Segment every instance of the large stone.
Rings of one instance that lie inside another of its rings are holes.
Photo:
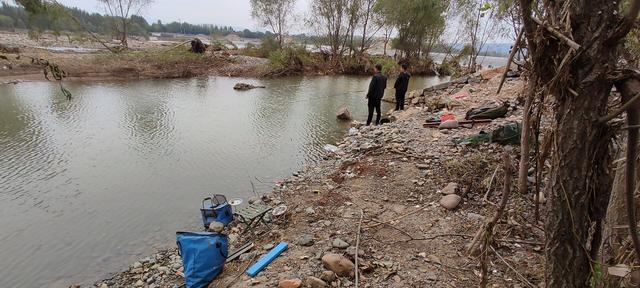
[[[302,286],[302,280],[300,279],[294,278],[296,279],[291,279],[281,280],[278,285],[278,288],[298,288]]]
[[[339,238],[337,238],[333,240],[332,245],[334,248],[345,249],[349,247],[350,245],[350,244]]]
[[[312,235],[306,234],[304,234],[298,238],[297,243],[298,245],[303,246],[311,246],[314,244],[314,240]]]
[[[424,92],[435,91],[448,88],[449,87],[452,85],[452,82],[444,82],[424,89]]]
[[[452,81],[455,84],[467,84],[468,82],[469,77],[468,76],[465,76],[457,78]]]
[[[350,277],[354,275],[354,264],[350,260],[343,256],[338,254],[327,254],[322,257],[322,262],[324,267],[332,271],[337,275],[341,277]]]
[[[253,89],[258,88],[265,88],[265,86],[253,85],[245,83],[237,83],[232,89],[244,91]]]
[[[330,283],[336,280],[336,275],[333,271],[325,270],[327,271],[323,271],[320,278],[321,279],[326,282]]]
[[[387,93],[383,96],[382,101],[392,103],[396,103],[395,94],[393,93]]]
[[[223,231],[224,229],[224,224],[220,222],[216,221],[214,221],[210,223],[209,228],[210,231],[213,232],[219,233]]]
[[[405,95],[405,99],[411,99],[418,98],[424,95],[422,90],[413,90],[415,91],[410,91]]]
[[[458,184],[453,182],[450,182],[441,191],[444,195],[456,194],[456,193],[458,189]]]
[[[341,107],[338,112],[336,118],[337,116],[337,119],[348,121],[353,119],[351,112],[349,111],[347,107]]]
[[[505,68],[506,67],[499,67],[492,69],[484,70],[480,72],[480,77],[484,80],[488,80],[498,75],[500,75],[504,72]]]
[[[311,288],[323,288],[327,287],[327,284],[322,280],[318,278],[311,276],[309,277],[307,277],[305,283],[306,285],[304,286]]]
[[[455,194],[451,194],[445,196],[441,198],[440,202],[441,206],[449,210],[452,210],[456,208],[460,203],[462,199],[459,195]]]

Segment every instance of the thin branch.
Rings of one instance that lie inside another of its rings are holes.
[[[607,122],[615,118],[621,114],[626,111],[640,99],[640,92],[639,92],[623,105],[618,109],[607,115],[599,119],[598,118],[598,123],[602,124]],[[630,127],[633,124],[629,124]]]
[[[531,287],[538,287],[530,282],[511,265],[492,247],[490,247],[490,248],[499,259],[509,268],[523,281]]]
[[[504,71],[497,91],[496,94],[499,94],[501,90],[506,79],[507,74],[510,70],[511,64],[516,53],[519,49],[521,39],[524,33],[524,27],[522,27],[519,32],[516,38],[514,45],[512,46],[512,50],[510,54]]]
[[[356,240],[355,253],[355,287],[358,288],[359,282],[359,272],[358,265],[359,261],[358,252],[360,239],[361,231],[361,227],[363,219],[364,213],[362,209],[361,208],[361,213],[359,222],[358,227]]]
[[[497,174],[498,169],[499,171],[499,165],[494,171],[494,172],[490,180],[487,191],[484,196],[483,198],[483,202],[488,202],[488,197],[490,193],[493,190],[491,190],[493,182]]]

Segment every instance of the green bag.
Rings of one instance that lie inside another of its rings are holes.
[[[503,145],[511,145],[520,144],[521,133],[522,127],[520,123],[510,123],[500,127],[495,130],[491,133],[491,142],[496,143]]]
[[[521,123],[510,123],[500,127],[489,133],[482,131],[476,135],[472,135],[465,137],[461,139],[454,139],[453,144],[460,145],[477,146],[483,143],[488,142],[497,143],[501,145],[513,145],[520,144],[521,132]]]
[[[488,142],[491,140],[491,133],[487,133],[483,131],[480,132],[480,133],[476,135],[472,135],[465,137],[461,139],[455,139],[453,140],[454,144],[459,145],[477,146],[483,143]]]

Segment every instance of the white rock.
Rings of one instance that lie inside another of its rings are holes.
[[[454,129],[459,127],[459,122],[456,120],[448,120],[441,123],[438,128],[441,129]]]
[[[457,194],[456,193],[458,189],[458,184],[453,182],[449,182],[446,187],[441,190],[441,193],[446,195],[455,194]]]
[[[459,205],[462,199],[459,195],[454,194],[450,194],[441,198],[440,203],[441,206],[449,210],[453,210],[454,209]]]

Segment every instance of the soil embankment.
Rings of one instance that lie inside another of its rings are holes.
[[[10,61],[6,61],[0,71],[0,83],[19,81],[40,81],[45,80],[42,70],[42,66],[32,63],[31,57],[43,59],[56,64],[69,75],[65,80],[72,81],[79,81],[122,79],[177,78],[212,75],[255,77],[262,75],[267,63],[266,59],[223,53],[209,53],[202,55],[195,54],[185,51],[173,51],[153,50],[125,52],[118,54],[110,54],[106,52],[86,53],[58,53],[35,48],[25,48],[18,60],[17,55],[8,55]]]
[[[210,287],[276,287],[280,285],[305,283],[303,287],[354,287],[354,275],[338,276],[327,268],[331,257],[344,257],[353,264],[357,250],[360,287],[474,287],[479,285],[481,272],[478,259],[467,255],[467,247],[476,232],[486,220],[492,218],[500,201],[504,179],[501,156],[505,151],[515,158],[518,153],[499,144],[457,145],[453,140],[495,129],[508,123],[519,122],[521,118],[517,96],[523,82],[511,78],[498,96],[494,95],[501,76],[494,72],[475,77],[473,81],[465,80],[415,92],[408,111],[391,113],[394,122],[377,127],[361,127],[357,122],[341,143],[336,143],[340,150],[327,154],[324,161],[310,164],[258,200],[272,206],[286,205],[288,209],[284,215],[271,219],[271,230],[262,227],[241,237],[242,227],[235,226],[228,228],[232,249],[248,241],[255,242],[255,248],[229,264]],[[544,248],[541,224],[533,219],[534,207],[531,194],[512,194],[503,218],[495,228],[494,243],[488,257],[489,285],[493,287],[525,287],[542,284]],[[175,287],[183,284],[181,261],[174,248],[138,261],[127,270],[97,284],[98,287]],[[460,120],[468,109],[480,106],[488,102],[509,102],[512,107],[505,118],[467,128],[441,130],[423,127],[424,120],[451,112]],[[281,241],[289,243],[289,249],[253,279],[242,273],[252,262]],[[457,193],[463,201],[452,209],[445,209],[441,201],[446,193]]]
[[[33,63],[32,59],[42,59],[56,64],[68,74],[67,80],[73,81],[78,80],[82,81],[120,79],[177,78],[212,75],[255,77],[262,76],[267,68],[268,59],[238,55],[237,51],[232,50],[214,51],[210,50],[203,54],[196,54],[188,51],[188,45],[179,45],[185,41],[149,41],[137,39],[130,39],[130,50],[115,54],[107,51],[99,44],[94,42],[68,43],[62,37],[56,38],[51,35],[45,34],[38,40],[29,39],[25,33],[16,33],[0,32],[0,43],[5,47],[11,47],[10,51],[0,51],[8,59],[0,59],[0,83],[11,83],[23,81],[38,81],[45,80],[41,65]],[[13,48],[19,49],[18,54]]]

